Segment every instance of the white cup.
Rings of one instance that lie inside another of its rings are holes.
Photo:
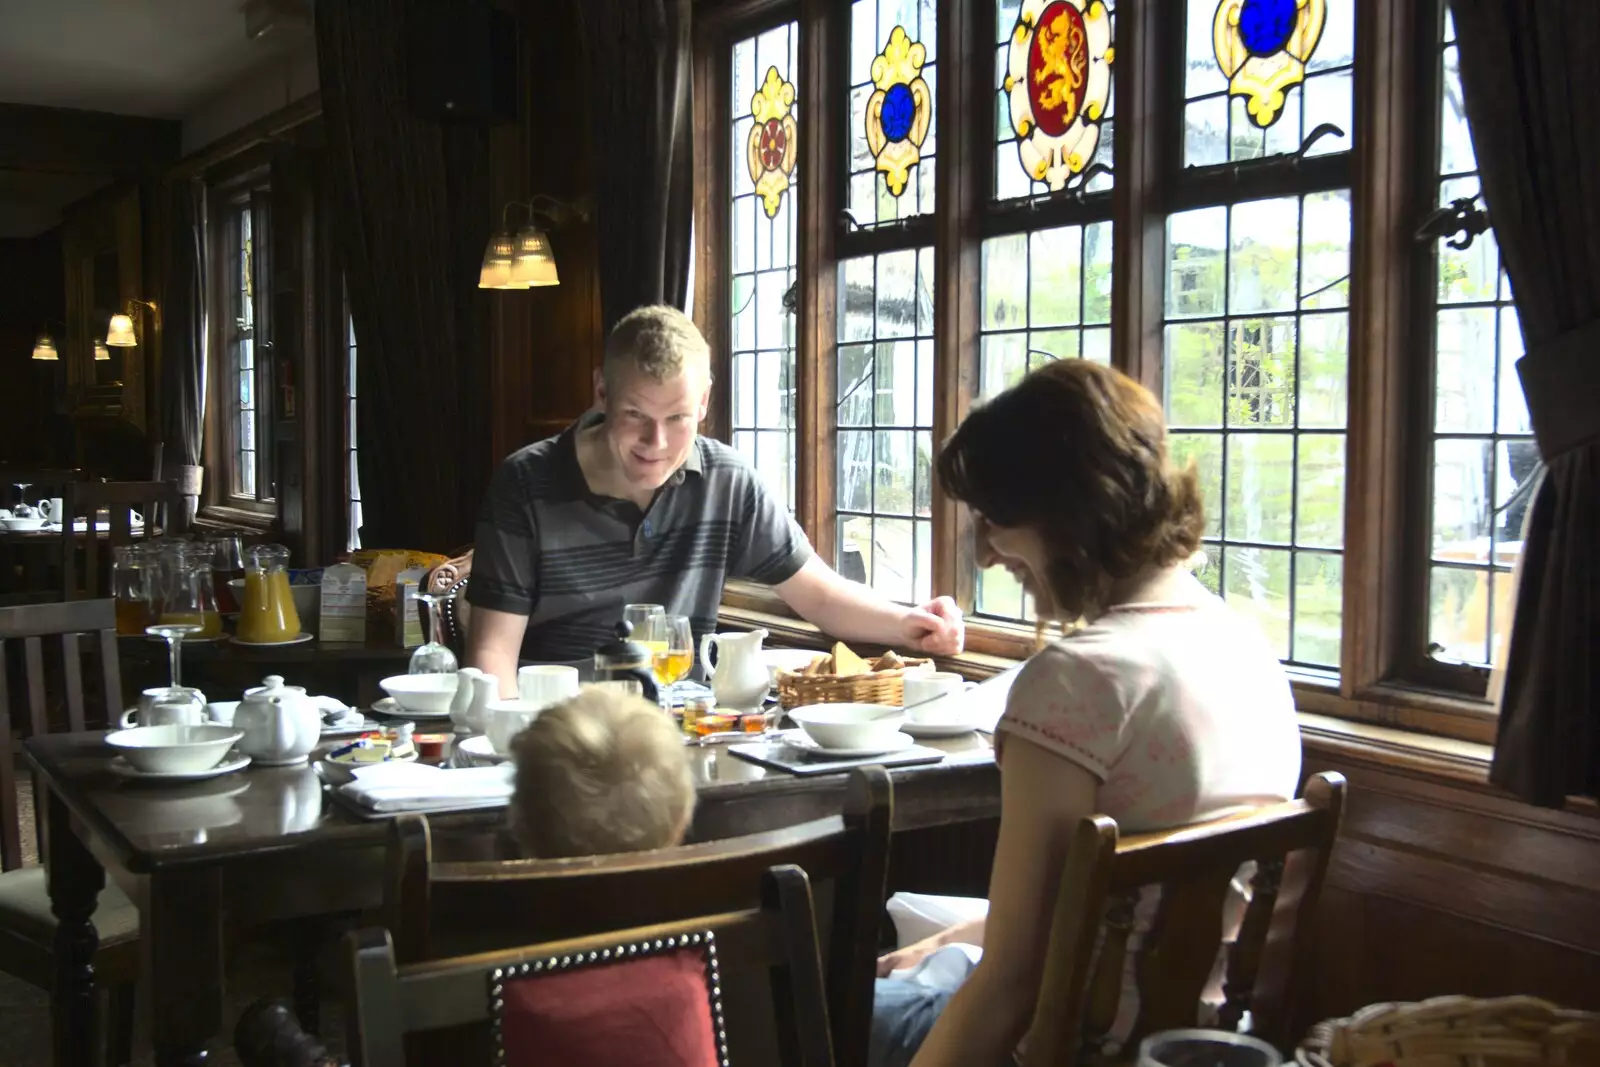
[[[127,729],[136,726],[191,725],[204,725],[208,722],[204,706],[193,704],[156,704],[145,706],[141,705],[124,713],[120,722],[122,728]]]
[[[521,700],[540,708],[562,701],[576,695],[579,689],[579,673],[576,667],[562,665],[540,664],[521,667],[517,674],[518,695]]]
[[[152,709],[156,707],[159,700],[167,695],[169,687],[158,687],[143,690],[137,699],[135,708],[125,712],[120,721],[122,729],[130,728],[135,725],[144,726],[176,724],[180,725],[191,724],[191,720],[187,717],[175,715],[178,709],[167,706],[170,710],[165,714],[173,717],[151,717]],[[198,702],[204,704],[206,700],[204,694],[196,691]],[[193,721],[193,724],[204,724],[206,720],[202,712],[202,717]]]
[[[520,699],[490,701],[487,706],[486,723],[486,733],[495,752],[501,754],[509,753],[514,738],[537,719],[547,705]]]
[[[51,498],[38,501],[36,507],[41,516],[52,522],[59,523],[62,518],[64,507],[62,498]]]
[[[926,724],[950,722],[959,718],[964,709],[961,702],[943,699],[975,687],[975,683],[969,682],[960,675],[953,672],[934,672],[922,674],[908,674],[903,677],[903,702],[909,722]]]

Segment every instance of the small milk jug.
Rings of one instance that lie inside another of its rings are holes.
[[[720,708],[757,708],[762,704],[769,688],[770,673],[761,655],[762,643],[769,633],[763,628],[744,633],[706,634],[702,639],[700,649],[702,667]],[[711,651],[714,647],[719,651],[714,665]]]

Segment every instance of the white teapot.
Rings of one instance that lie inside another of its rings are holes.
[[[737,709],[761,707],[769,688],[771,675],[761,656],[762,642],[769,635],[763,628],[744,633],[733,632],[703,635],[700,648],[702,667],[709,681],[719,707]],[[714,666],[711,655],[713,646],[720,651]]]
[[[285,686],[282,676],[265,677],[263,686],[248,690],[234,714],[233,726],[244,734],[236,748],[262,766],[284,766],[304,761],[320,739],[322,716],[316,704],[307,697],[303,688]]]

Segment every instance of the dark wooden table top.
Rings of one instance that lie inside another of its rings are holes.
[[[37,736],[25,742],[26,755],[75,818],[96,840],[96,851],[133,875],[290,851],[382,846],[387,820],[365,820],[350,814],[327,795],[311,764],[285,768],[252,767],[205,782],[166,786],[128,780],[108,769],[115,753],[96,732]],[[724,744],[688,748],[701,792],[694,837],[719,837],[800,822],[838,811],[846,776],[841,774],[801,777],[757,765],[730,754]],[[921,742],[948,753],[941,763],[890,769],[895,785],[895,829],[914,829],[995,816],[999,809],[999,784],[989,737],[978,733],[949,740]],[[430,816],[441,826],[485,832],[505,826],[503,808]]]
[[[401,674],[415,649],[399,646],[392,636],[386,641],[370,633],[367,641],[354,643],[326,642],[316,638],[299,643],[270,646],[239,645],[231,639],[207,641],[185,640],[182,645],[183,663],[235,662],[274,665],[321,663],[331,661],[362,662],[393,662],[402,666]],[[168,655],[166,641],[144,635],[124,635],[119,638],[119,652],[124,659],[157,660],[166,663]]]

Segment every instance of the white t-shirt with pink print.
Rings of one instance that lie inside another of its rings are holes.
[[[1124,604],[1041,650],[1023,666],[1013,684],[996,732],[1024,739],[1086,769],[1101,782],[1097,811],[1114,818],[1123,834],[1191,824],[1293,797],[1299,778],[1301,746],[1292,696],[1283,670],[1258,630],[1190,577],[1194,592],[1180,601]]]

